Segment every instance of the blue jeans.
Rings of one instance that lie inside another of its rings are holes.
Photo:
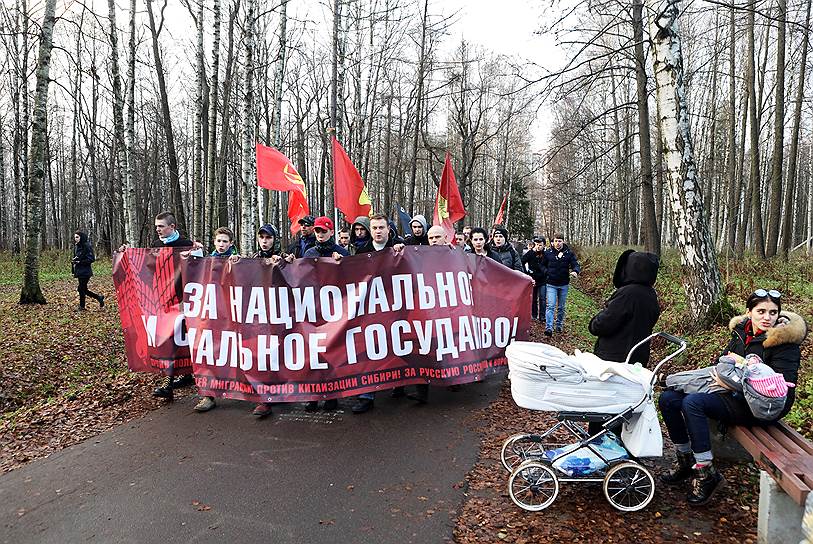
[[[690,443],[694,453],[710,452],[711,446],[708,418],[724,422],[730,418],[729,413],[721,396],[713,393],[700,393],[686,394],[682,392],[673,390],[666,390],[661,393],[658,403],[661,413],[671,439],[675,444],[683,444]]]
[[[555,327],[557,331],[562,329],[565,316],[565,304],[568,291],[570,285],[556,286],[548,284],[546,287],[546,330],[554,330],[554,312],[556,309],[556,320]]]

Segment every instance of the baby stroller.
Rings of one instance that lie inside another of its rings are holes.
[[[658,371],[667,362],[685,351],[687,341],[661,331],[647,337],[632,348],[623,364],[603,361],[591,354],[567,355],[551,345],[515,341],[506,350],[513,397],[518,406],[534,410],[556,412],[557,423],[542,433],[524,433],[511,436],[504,442],[501,453],[502,464],[509,473],[509,494],[514,503],[527,511],[540,511],[551,505],[558,495],[560,482],[602,482],[605,497],[614,508],[624,512],[642,510],[654,498],[655,482],[651,472],[636,461],[636,457],[662,455],[662,439],[652,397]],[[637,365],[629,365],[630,356],[638,347],[658,336],[675,345],[677,349],[660,361],[651,372]],[[584,422],[601,424],[601,430],[592,435],[583,428]],[[621,438],[609,430],[625,423]],[[641,434],[640,425],[648,420],[650,435]],[[629,448],[622,437],[627,436]]]

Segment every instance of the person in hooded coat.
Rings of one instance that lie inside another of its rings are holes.
[[[72,275],[78,279],[79,306],[79,310],[85,310],[86,299],[87,295],[94,299],[99,303],[100,307],[104,307],[104,296],[96,294],[88,289],[88,283],[93,274],[92,271],[92,263],[96,260],[92,246],[89,241],[87,233],[81,230],[77,230],[74,235],[75,243],[72,260]]]
[[[651,334],[660,314],[660,309],[657,294],[654,288],[659,266],[659,259],[657,255],[629,249],[623,252],[617,262],[613,278],[613,283],[616,289],[605,305],[591,320],[588,327],[590,333],[597,337],[594,349],[594,354],[605,360],[620,362],[625,361],[630,350],[633,346]],[[630,359],[631,363],[640,363],[646,367],[650,356],[650,344],[646,343],[635,350]]]
[[[428,236],[428,226],[427,221],[423,215],[418,214],[413,217],[410,223],[410,227],[412,232],[404,241],[405,245],[429,245]]]
[[[489,246],[498,258],[499,262],[511,269],[525,273],[525,269],[522,262],[519,254],[513,246],[508,240],[508,230],[501,226],[496,226],[494,230],[493,238]]]
[[[370,222],[370,218],[366,216],[358,216],[351,226],[349,252],[352,255],[361,252],[361,249],[369,245],[371,241]]]

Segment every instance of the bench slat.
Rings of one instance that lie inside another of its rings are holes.
[[[775,439],[772,435],[768,433],[766,429],[761,427],[752,427],[751,431],[763,447],[769,449],[770,451],[783,452],[787,451],[785,447]]]
[[[782,428],[775,426],[764,427],[763,429],[775,440],[780,443],[785,450],[791,453],[800,454],[806,453],[803,448],[792,439],[792,437],[787,435]]]
[[[783,422],[779,421],[776,426],[806,453],[813,456],[813,445],[794,429]]]

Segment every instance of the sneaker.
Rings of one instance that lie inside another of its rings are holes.
[[[105,304],[104,301],[105,298],[104,295],[100,295],[98,299],[98,301],[101,309],[102,308],[103,308]]]
[[[323,410],[326,411],[333,411],[338,409],[338,399],[331,399],[325,401],[323,406]]]
[[[195,411],[200,412],[205,412],[210,410],[216,407],[216,404],[213,397],[205,396],[198,402],[194,408]]]
[[[561,327],[556,327],[555,330],[556,333],[561,333],[563,332],[563,328]]]
[[[318,401],[310,401],[308,402],[307,402],[305,407],[305,411],[309,412],[313,412],[317,410],[318,410]]]
[[[357,414],[365,413],[370,410],[374,407],[374,401],[371,399],[361,398],[351,409],[352,413]]]
[[[546,329],[544,333],[546,337],[552,337],[553,333],[554,332],[550,329]]]
[[[694,474],[692,481],[692,488],[687,497],[687,502],[692,506],[700,506],[704,505],[710,501],[716,491],[724,486],[725,480],[712,464],[710,464],[700,467],[696,466],[693,468]]]
[[[264,418],[273,414],[271,403],[258,403],[253,410],[252,415],[258,418]]]
[[[177,389],[194,385],[195,383],[194,377],[192,374],[188,374],[179,377],[175,380],[172,386],[173,389]]]
[[[174,378],[168,375],[164,380],[163,384],[156,388],[154,390],[152,394],[154,397],[161,398],[169,400],[173,400],[173,392]]]
[[[392,389],[391,393],[391,397],[394,398],[402,398],[406,396],[405,389],[403,386],[399,386]]]

